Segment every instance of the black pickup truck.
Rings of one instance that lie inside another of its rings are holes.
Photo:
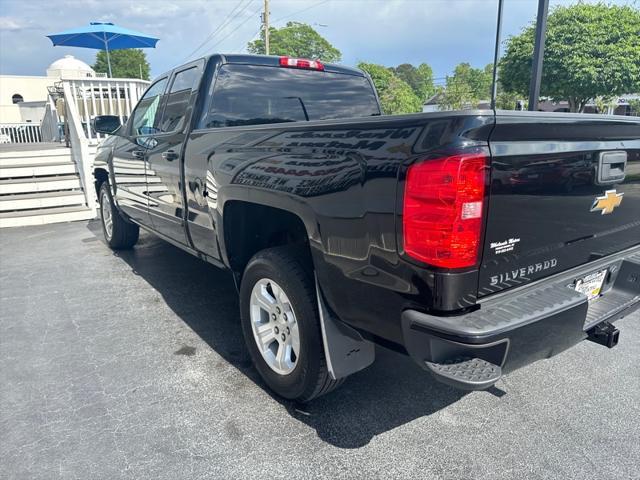
[[[440,381],[470,390],[488,388],[509,371],[557,353],[587,338],[612,348],[618,341],[619,332],[612,323],[640,306],[640,118],[535,112],[463,111],[382,117],[377,95],[368,76],[356,69],[287,57],[213,55],[176,68],[153,81],[124,126],[116,117],[96,117],[95,130],[113,134],[98,147],[94,171],[105,239],[113,249],[133,248],[141,227],[205,261],[232,270],[240,296],[240,318],[248,349],[256,368],[270,388],[283,397],[306,401],[332,390],[347,376],[373,363],[376,343],[406,353]]]

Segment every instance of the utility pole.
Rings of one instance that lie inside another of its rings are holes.
[[[532,67],[532,75],[530,85],[528,111],[536,111],[538,107],[541,80],[543,64],[543,60],[545,44],[546,28],[549,0],[538,0],[538,10],[536,24],[534,52]]]
[[[498,0],[497,24],[496,27],[496,37],[494,54],[494,58],[492,82],[491,109],[495,109],[496,105],[498,80],[498,64],[500,47],[501,33],[502,24],[503,6],[503,0]]]
[[[263,24],[265,35],[265,54],[268,55],[270,54],[269,35],[269,0],[264,0]]]

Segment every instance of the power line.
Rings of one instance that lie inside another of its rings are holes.
[[[234,51],[238,51],[241,53],[246,48],[247,44],[251,42],[257,38],[259,36],[263,29],[262,25],[248,41],[244,42],[238,47],[234,49]]]
[[[187,55],[183,61],[192,56],[199,50],[209,41],[213,38],[220,29],[227,24],[227,22],[238,8],[240,7],[244,0],[240,0],[236,6],[232,9],[218,26],[216,29],[215,28],[206,39],[188,55]]]
[[[323,0],[311,6],[310,6],[282,17],[279,18],[273,21],[272,24],[276,24],[276,23],[287,19],[316,7],[331,1],[332,0]]]
[[[231,10],[219,25],[199,46],[188,55],[187,55],[183,61],[191,57],[210,41],[220,32],[234,20],[245,11],[254,0],[248,0],[244,4],[245,0],[240,0],[236,6]]]
[[[237,25],[235,29],[233,30],[227,35],[212,45],[211,47],[218,45],[225,40],[231,36],[241,27],[256,14],[263,8],[259,6],[259,8],[250,14],[244,21]]]
[[[231,22],[237,18],[245,12],[246,12],[249,6],[254,3],[255,0],[248,0],[248,2],[243,6],[241,10],[237,12],[235,16],[227,22],[227,24],[223,27],[229,26]],[[255,12],[254,12],[245,19],[245,21],[241,23],[241,25],[245,23],[250,18],[252,17]],[[221,42],[219,41],[212,45],[212,47],[217,45]],[[231,33],[236,32],[237,28],[231,31]],[[222,39],[224,40],[224,39],[229,37],[229,35],[228,35]],[[221,30],[217,33],[219,33],[223,30]]]
[[[239,15],[241,11],[235,12],[242,7],[242,12],[248,7],[252,0],[247,0],[247,3],[243,4],[244,0],[240,0],[234,8],[227,15],[214,31],[209,34],[209,36],[190,54],[192,55],[199,50],[205,45],[214,37],[225,27]]]

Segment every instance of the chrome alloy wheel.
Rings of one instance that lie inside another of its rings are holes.
[[[272,370],[281,375],[290,374],[294,369],[298,361],[300,349],[300,339],[298,326],[292,304],[283,289],[271,279],[264,278],[256,282],[252,290],[250,300],[250,316],[253,335],[262,357]]]
[[[111,239],[113,231],[113,224],[112,211],[110,199],[108,193],[103,193],[100,204],[102,221],[104,230],[107,240]]]

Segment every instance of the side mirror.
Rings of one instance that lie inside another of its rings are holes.
[[[110,115],[102,115],[94,117],[94,130],[99,133],[111,135],[115,133],[121,126],[120,118],[118,116]]]

